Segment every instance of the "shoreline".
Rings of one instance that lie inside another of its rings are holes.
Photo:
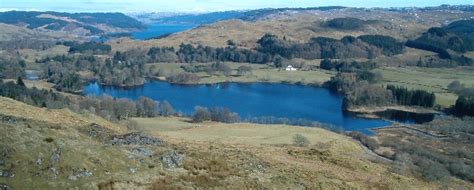
[[[158,81],[165,82],[170,84],[185,85],[212,85],[230,83],[240,83],[244,84],[255,83],[266,83],[283,84],[300,85],[304,86],[317,87],[324,88],[323,84],[315,83],[307,83],[299,81],[295,82],[289,81],[280,81],[272,80],[274,81],[266,80],[225,80],[214,82],[199,81],[184,83],[176,83],[170,82],[166,80],[166,77],[147,77],[145,78],[151,81]]]
[[[434,109],[419,107],[414,107],[398,105],[392,105],[394,106],[389,106],[367,107],[363,107],[349,108],[344,111],[351,114],[354,114],[359,117],[362,117],[372,119],[385,119],[382,117],[377,115],[378,112],[384,112],[392,110],[395,111],[399,111],[418,114],[442,114],[442,112],[434,110]]]

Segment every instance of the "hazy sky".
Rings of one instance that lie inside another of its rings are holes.
[[[140,11],[153,12],[165,12],[178,11],[182,12],[201,11],[216,11],[231,10],[288,7],[310,7],[321,6],[338,5],[354,7],[395,7],[418,6],[437,6],[443,4],[474,4],[474,0],[383,0],[0,0],[0,11],[13,10],[28,10],[51,11],[78,12],[136,12]]]

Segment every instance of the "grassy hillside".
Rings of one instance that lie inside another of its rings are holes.
[[[387,165],[376,162],[359,144],[347,137],[321,129],[286,126],[273,126],[242,124],[226,124],[214,123],[194,124],[185,119],[177,118],[133,119],[134,127],[126,129],[123,125],[110,123],[94,116],[83,115],[64,110],[51,110],[29,106],[6,98],[0,98],[0,130],[2,130],[0,141],[0,169],[5,176],[0,178],[0,184],[16,189],[45,188],[127,189],[131,188],[148,189],[179,188],[280,188],[285,187],[294,189],[305,188],[389,188],[404,189],[408,188],[431,189],[438,187],[435,183],[429,184],[414,178],[402,176],[392,173]],[[124,141],[131,145],[114,144],[113,138],[123,138],[122,134],[137,134],[141,138],[165,140],[166,144],[142,144],[137,140]],[[302,134],[311,141],[309,147],[297,147],[292,145],[293,134]],[[177,163],[166,161],[171,158],[178,159]],[[139,130],[143,133],[130,133]]]
[[[46,31],[65,31],[80,34],[85,34],[94,35],[113,32],[120,32],[143,29],[144,27],[141,23],[136,20],[121,13],[70,13],[48,12],[9,11],[0,13],[0,22],[2,23],[16,25],[25,27],[29,29],[34,29]]]
[[[5,41],[13,41],[21,39],[36,40],[57,40],[61,39],[63,40],[67,40],[67,39],[71,40],[75,39],[78,40],[81,38],[71,36],[65,33],[61,32],[47,32],[37,31],[22,27],[8,24],[0,23],[0,42]]]

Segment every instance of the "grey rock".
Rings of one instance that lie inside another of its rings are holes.
[[[72,181],[76,181],[77,180],[77,176],[71,175],[67,178]]]
[[[50,167],[49,170],[49,171],[52,175],[53,178],[56,178],[59,174],[59,170],[58,169],[54,167]]]
[[[10,190],[11,189],[7,184],[1,183],[0,184],[0,190]]]
[[[95,123],[92,123],[86,130],[86,134],[91,137],[96,138],[104,138],[109,137],[109,136],[112,132],[111,130],[103,127],[102,126]]]
[[[87,131],[88,135],[91,137],[97,137],[102,130],[102,127],[100,125],[96,124],[92,124],[88,130]]]
[[[6,123],[13,124],[18,122],[16,117],[10,116],[6,116],[2,115],[1,117],[0,115],[0,120],[4,123]]]
[[[131,173],[136,173],[137,172],[137,168],[130,167],[128,168],[130,172]]]
[[[162,146],[166,144],[163,140],[153,137],[146,136],[140,133],[128,133],[130,134],[120,135],[116,135],[112,137],[111,144],[114,145],[149,145]]]
[[[5,166],[5,160],[1,159],[0,160],[0,166]]]
[[[58,148],[54,150],[50,158],[50,163],[53,164],[59,162],[60,158],[61,152],[60,148]]]
[[[10,157],[10,156],[14,151],[13,149],[5,147],[0,147],[0,159],[5,160]]]
[[[38,167],[42,165],[42,158],[38,158],[35,162],[36,166],[38,166]]]
[[[85,168],[81,168],[83,169],[73,169],[72,174],[67,178],[70,180],[75,181],[79,178],[84,177],[89,177],[93,176],[93,173],[89,170]]]
[[[136,156],[145,157],[152,157],[154,154],[155,153],[151,150],[147,148],[143,147],[140,147],[132,149],[132,153],[136,155]]]
[[[165,153],[161,156],[161,159],[160,159],[164,168],[176,168],[181,167],[183,159],[184,159],[184,155],[177,152],[178,151],[173,150]]]
[[[13,177],[16,175],[12,172],[14,171],[8,170],[0,170],[0,177]]]

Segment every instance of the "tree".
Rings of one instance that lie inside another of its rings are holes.
[[[113,112],[118,120],[126,120],[130,117],[131,117],[135,116],[137,112],[135,104],[131,101],[127,99],[119,99],[115,101],[114,101],[111,103],[113,107]]]
[[[456,81],[451,82],[448,86],[448,90],[451,92],[456,93],[460,92],[464,87],[460,82],[456,80]]]
[[[297,134],[293,136],[293,144],[300,147],[305,147],[309,145],[310,143],[308,139],[302,135],[301,134]]]
[[[16,84],[20,86],[23,86],[24,88],[25,84],[22,79],[22,77],[18,77]]]
[[[389,36],[377,35],[363,35],[358,37],[360,40],[369,44],[377,47],[381,49],[382,49],[383,53],[386,55],[390,56],[402,53],[404,49],[405,44],[402,42],[400,42],[394,38],[393,38]]]
[[[167,80],[168,81],[172,83],[186,83],[195,82],[200,80],[200,77],[196,74],[192,73],[188,73],[184,72],[183,73],[179,73],[166,78]]]
[[[409,154],[403,153],[399,153],[401,154],[396,154],[395,157],[392,167],[392,170],[396,173],[402,175],[408,175],[410,171],[410,168],[413,168],[413,162]]]
[[[393,98],[392,93],[388,90],[384,88],[377,85],[373,85],[369,84],[365,81],[361,81],[356,83],[352,88],[345,96],[343,100],[343,105],[344,109],[350,108],[352,106],[383,106],[391,104],[393,102]]]
[[[470,116],[474,116],[474,96],[460,96],[457,100],[455,106],[454,105],[454,110],[457,115],[463,116],[467,115]]]
[[[245,66],[239,66],[237,69],[237,74],[242,76],[252,72],[252,68],[251,66],[247,66],[243,65]]]
[[[212,70],[217,71],[218,71],[222,72],[225,76],[229,76],[232,72],[232,70],[227,64],[220,62],[216,62],[211,65]]]
[[[81,90],[83,84],[81,79],[80,78],[79,74],[75,73],[66,73],[64,74],[60,74],[60,78],[55,87],[58,90],[68,92],[73,92]]]
[[[433,107],[435,102],[436,97],[434,93],[432,93],[422,90],[408,90],[407,88],[401,87],[397,87],[392,85],[388,85],[387,88],[388,90],[392,91],[393,95],[396,100],[398,104],[405,105],[416,106],[429,107]]]
[[[232,40],[228,40],[227,43],[228,46],[236,46],[236,43]]]
[[[215,107],[210,109],[211,116],[211,120],[214,121],[228,123],[234,123],[239,121],[240,119],[239,115],[237,113],[231,112],[228,108],[216,107]]]
[[[276,56],[274,60],[274,63],[275,67],[280,68],[284,67],[283,66],[283,58],[280,56]]]
[[[206,108],[197,106],[196,108],[195,106],[195,110],[192,116],[193,123],[194,122],[199,123],[204,121],[208,121],[211,120],[211,112]]]
[[[329,59],[323,59],[320,63],[320,68],[326,70],[333,70],[331,69],[335,68],[335,66],[331,60]]]
[[[157,115],[158,113],[157,105],[155,101],[149,98],[142,96],[140,96],[136,104],[138,117],[139,116],[144,117],[153,117]]]
[[[168,101],[165,100],[159,103],[159,107],[160,115],[163,116],[167,117],[173,115],[174,113],[174,111],[171,105]]]

